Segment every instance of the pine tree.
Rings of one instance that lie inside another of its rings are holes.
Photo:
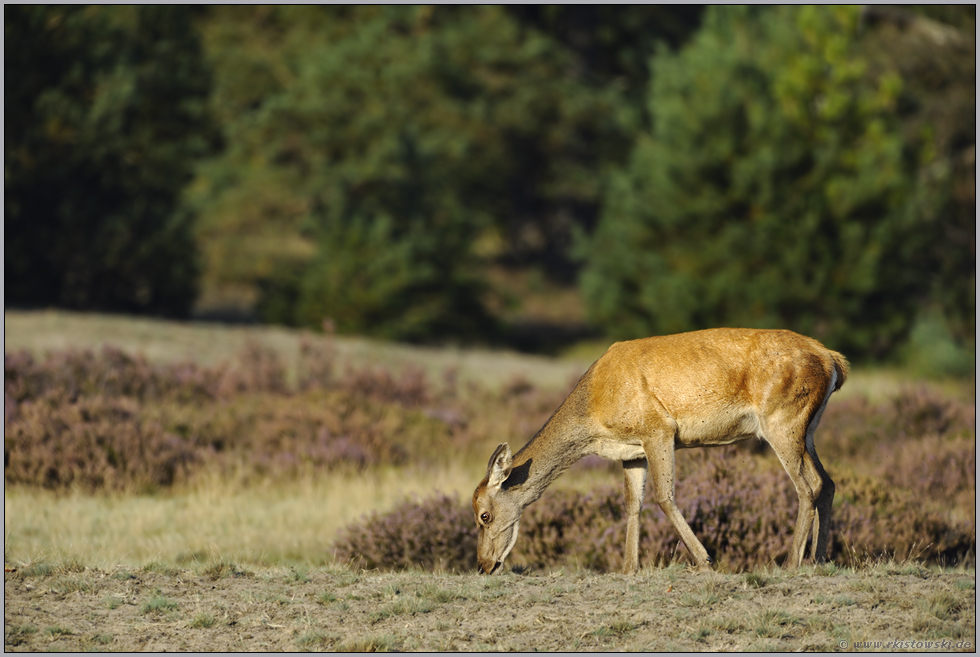
[[[916,258],[932,241],[936,219],[930,185],[919,184],[925,170],[942,177],[927,149],[904,140],[894,110],[902,79],[889,73],[868,81],[865,64],[855,52],[858,9],[821,7],[742,8],[712,7],[693,41],[676,55],[664,50],[653,59],[649,104],[653,130],[639,139],[627,169],[612,182],[595,236],[582,250],[588,263],[581,282],[594,320],[617,337],[634,337],[717,326],[785,327],[812,335],[854,356],[885,354],[904,337],[930,285]]]
[[[192,217],[180,204],[180,194],[192,175],[194,160],[213,150],[213,133],[205,107],[210,81],[187,7],[150,7],[6,6],[5,11],[5,287],[7,303],[186,315],[195,296],[198,272]]]

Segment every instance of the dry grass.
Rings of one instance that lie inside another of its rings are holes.
[[[119,495],[62,494],[16,487],[5,491],[5,559],[13,563],[27,563],[40,560],[57,561],[70,557],[92,565],[139,565],[151,560],[182,564],[207,561],[215,552],[246,563],[265,564],[326,563],[333,560],[329,549],[339,529],[374,510],[389,508],[406,496],[426,496],[439,489],[463,497],[474,485],[473,474],[462,469],[430,472],[388,469],[372,470],[359,475],[335,473],[321,478],[290,482],[264,482],[251,487],[236,486],[214,479],[199,482],[194,488],[162,494],[137,496]]]
[[[602,575],[587,571],[508,573],[500,575],[365,572],[341,565],[321,567],[264,567],[246,575],[213,578],[197,567],[160,570],[154,562],[135,573],[119,568],[85,568],[86,588],[66,593],[60,590],[66,566],[17,571],[5,577],[5,646],[26,650],[88,651],[110,643],[121,651],[252,651],[341,650],[530,651],[834,651],[842,642],[905,640],[949,642],[948,650],[972,650],[976,643],[974,569],[931,569],[915,563],[888,561],[826,575],[810,567],[797,570],[767,569],[758,572],[769,582],[765,587],[746,586],[745,576],[699,573],[675,566],[662,569],[643,568],[636,576]],[[697,605],[684,605],[685,596],[702,596]],[[856,592],[849,600],[838,600],[840,590]],[[93,634],[92,618],[99,618],[99,634]]]
[[[275,350],[286,364],[288,381],[295,381],[301,341],[309,332],[280,327],[251,325],[233,326],[203,322],[184,322],[67,311],[8,311],[4,312],[4,347],[6,351],[25,349],[37,355],[68,348],[97,350],[107,344],[132,354],[141,353],[152,363],[167,363],[189,360],[199,365],[213,365],[233,360],[250,341]],[[439,381],[446,370],[455,370],[461,381],[473,381],[495,390],[518,376],[524,376],[536,386],[551,389],[566,389],[570,379],[583,373],[591,362],[579,359],[561,360],[491,350],[423,347],[381,342],[355,337],[335,337],[334,341],[340,361],[357,366],[381,365],[388,369],[399,370],[413,364],[421,365],[432,380]]]
[[[333,562],[331,547],[340,529],[374,511],[389,509],[407,497],[426,498],[439,491],[465,501],[480,478],[485,463],[475,463],[433,471],[391,467],[355,473],[331,473],[323,477],[281,482],[264,481],[249,487],[210,477],[189,488],[149,495],[61,493],[11,486],[5,494],[5,560],[15,563],[74,560],[104,567],[119,565],[137,566],[150,562],[186,565],[213,561],[216,553],[246,564],[270,565],[297,564],[321,565]],[[606,472],[585,471],[578,477],[560,480],[562,489],[589,489],[599,480],[614,481]]]

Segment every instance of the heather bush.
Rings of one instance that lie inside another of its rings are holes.
[[[798,499],[793,485],[778,463],[753,457],[733,446],[691,453],[676,486],[676,502],[695,533],[723,571],[736,571],[785,562],[791,545],[798,511]],[[954,521],[936,511],[924,508],[914,490],[901,489],[873,478],[859,479],[839,478],[829,551],[830,559],[849,561],[871,557],[919,558],[929,562],[974,563],[976,550],[975,523]],[[626,527],[622,486],[605,484],[589,492],[551,490],[525,511],[512,561],[536,567],[580,566],[602,571],[616,571],[622,567]],[[420,503],[412,503],[348,528],[338,555],[371,554],[371,567],[394,568],[427,563],[428,544],[413,536],[418,530],[417,514],[439,508],[440,518],[456,518],[462,525],[446,529],[448,538],[476,530],[469,507],[440,497]],[[648,486],[641,522],[640,562],[653,565],[688,559],[687,551],[673,527],[652,498],[652,486]],[[473,554],[464,554],[465,560],[452,561],[449,553],[439,552],[442,567],[473,568]],[[350,535],[362,541],[354,550]]]
[[[877,448],[871,472],[880,479],[893,487],[910,489],[926,498],[945,503],[964,493],[975,500],[976,446],[975,440],[951,440],[933,435],[908,442],[897,448],[881,445]]]
[[[885,557],[921,559],[930,563],[974,565],[976,561],[976,536],[975,517],[965,521],[955,521],[948,514],[927,508],[915,491],[897,489],[881,484],[878,480],[842,478],[838,488],[848,492],[840,505],[835,505],[830,550],[831,554],[845,561],[860,563],[863,559]]]
[[[218,394],[222,397],[229,397],[236,394],[262,392],[277,394],[285,394],[287,390],[284,365],[275,350],[253,341],[247,341],[238,355],[239,367],[230,371],[227,367],[218,367],[221,372]]]
[[[285,368],[275,351],[258,343],[249,341],[239,353],[234,367],[224,364],[209,368],[189,362],[150,364],[143,355],[130,355],[117,348],[106,345],[98,352],[91,350],[70,350],[51,352],[39,361],[26,351],[5,353],[4,391],[15,402],[38,398],[52,392],[62,393],[69,401],[85,396],[128,397],[143,401],[163,399],[174,399],[185,402],[214,400],[239,394],[261,392],[284,394],[288,392],[285,380]]]
[[[513,554],[515,560],[539,567],[559,566],[574,563],[603,570],[600,553],[603,549],[600,545],[602,535],[615,525],[624,521],[624,510],[621,492],[617,493],[613,486],[602,486],[589,493],[556,491],[547,493],[538,502],[527,509],[522,519],[520,528],[521,534]]]
[[[358,469],[381,464],[403,464],[407,459],[446,458],[449,434],[454,432],[457,442],[467,442],[460,422],[446,422],[439,418],[462,415],[462,410],[441,404],[433,409],[423,407],[436,400],[421,369],[409,369],[397,376],[383,370],[346,368],[341,376],[333,375],[333,349],[329,341],[308,342],[303,351],[297,393],[287,387],[284,366],[275,352],[256,343],[247,343],[234,366],[223,364],[209,368],[187,363],[160,366],[116,349],[54,352],[38,360],[26,352],[5,353],[4,407],[5,413],[5,481],[56,488],[74,485],[101,488],[170,484],[200,468],[238,476],[287,476],[341,467]],[[102,419],[123,408],[124,420],[116,424]],[[144,468],[130,463],[136,456],[144,462]]]
[[[222,474],[248,478],[292,476],[342,468],[361,469],[381,464],[402,465],[412,455],[415,461],[425,460],[427,454],[448,454],[449,427],[417,411],[397,408],[339,392],[315,391],[296,396],[244,395],[204,407],[176,404],[140,404],[136,399],[121,397],[84,397],[72,402],[56,392],[41,400],[30,400],[16,405],[5,421],[5,481],[56,488],[81,484],[93,488],[121,488],[148,483],[165,486],[202,468]]]
[[[892,399],[873,404],[863,397],[835,400],[829,405],[822,419],[817,435],[818,448],[821,454],[840,457],[867,456],[881,448],[891,449],[908,441],[917,441],[928,436],[951,438],[961,437],[975,439],[975,404],[944,396],[926,387],[905,389]]]
[[[293,396],[246,395],[216,404],[208,413],[194,412],[188,413],[180,429],[208,450],[214,467],[226,473],[265,476],[287,476],[345,467],[361,468],[384,464],[400,465],[412,455],[419,461],[428,450],[445,452],[447,433],[445,426],[419,412],[368,400],[350,393],[337,391],[311,391]],[[161,408],[160,417],[176,418],[177,412]]]
[[[338,469],[448,463],[479,456],[481,462],[501,440],[516,446],[535,433],[564,399],[564,391],[543,391],[519,377],[494,393],[471,383],[463,395],[452,371],[434,386],[418,367],[396,373],[380,368],[340,367],[330,339],[308,339],[302,344],[296,386],[287,385],[283,363],[273,350],[249,343],[234,362],[207,368],[190,363],[158,365],[115,349],[55,352],[37,360],[26,352],[6,353],[4,382],[5,482],[53,488],[147,490],[186,481],[203,471],[245,480],[320,475]],[[975,562],[975,404],[942,396],[926,388],[913,388],[879,404],[856,398],[831,403],[817,435],[818,448],[838,486],[829,554],[838,560],[914,555],[929,561]],[[799,503],[789,478],[762,442],[750,441],[729,447],[677,452],[676,499],[683,515],[721,568],[732,571],[786,561]],[[606,571],[621,568],[625,535],[622,485],[617,482],[586,492],[550,490],[525,512],[514,560],[538,567],[575,565]],[[352,524],[337,545],[338,554],[358,558],[369,567],[473,568],[475,527],[468,507],[439,496]],[[689,557],[678,536],[652,499],[650,485],[641,522],[641,560],[648,565]],[[616,466],[592,457],[575,466],[577,471]]]
[[[517,381],[497,395],[470,383],[467,395],[458,395],[458,383],[450,371],[440,386],[433,386],[421,368],[411,366],[396,374],[379,367],[336,367],[335,350],[329,339],[307,339],[301,347],[296,390],[287,387],[284,365],[276,353],[256,343],[248,343],[234,363],[205,367],[193,363],[151,364],[142,356],[131,356],[117,349],[51,352],[38,360],[27,352],[5,353],[5,421],[14,421],[18,404],[45,397],[68,404],[95,395],[107,398],[123,397],[137,401],[143,413],[151,414],[161,425],[199,445],[219,450],[241,440],[230,434],[249,431],[247,405],[262,399],[275,399],[288,406],[288,399],[314,391],[337,393],[326,400],[343,419],[354,415],[354,423],[327,423],[331,443],[351,445],[341,451],[356,453],[358,444],[371,453],[377,446],[365,431],[389,414],[405,415],[389,407],[416,410],[443,427],[435,433],[451,432],[454,447],[490,444],[502,439],[518,441],[537,430],[563,398],[563,393],[541,392],[525,381]],[[285,435],[317,436],[307,425],[316,424],[294,403],[292,416],[281,419],[298,427],[280,426]],[[243,415],[243,421],[216,420],[228,407]],[[379,459],[358,457],[363,463],[392,462],[386,456]],[[251,401],[243,404],[236,401],[248,397]],[[203,427],[208,435],[196,435]]]
[[[278,389],[273,378],[261,370],[270,360],[256,354],[254,346],[249,345],[242,354],[243,366],[234,369],[224,365],[213,368],[202,367],[193,363],[151,364],[141,355],[132,356],[114,347],[105,346],[97,353],[91,350],[69,350],[49,353],[40,361],[27,352],[5,353],[4,391],[16,402],[39,398],[53,392],[61,394],[70,401],[86,396],[129,397],[143,401],[168,398],[184,401],[207,401],[250,390]]]
[[[943,395],[924,386],[902,390],[891,402],[895,428],[904,429],[905,434],[911,437],[930,435],[942,436],[975,431],[975,404],[967,404]]]
[[[51,488],[81,487],[91,489],[131,489],[144,490],[171,485],[187,475],[191,468],[201,460],[202,453],[195,445],[163,429],[158,423],[140,419],[138,403],[133,398],[93,396],[69,404],[61,392],[52,392],[43,398],[26,401],[18,405],[10,422],[5,420],[5,481]]]
[[[143,400],[171,395],[186,399],[202,397],[213,398],[221,374],[188,363],[159,366],[150,365],[143,356],[130,356],[115,347],[106,346],[97,354],[91,350],[51,352],[40,362],[27,352],[5,353],[4,391],[14,403],[41,398],[55,392],[55,397],[73,400],[83,396],[100,395],[108,397],[128,397]]]
[[[383,369],[367,368],[356,369],[348,366],[341,384],[344,389],[355,395],[374,400],[392,402],[414,408],[421,407],[432,401],[429,383],[424,371],[418,367],[408,367],[398,377],[394,376],[388,371]]]
[[[365,568],[398,569],[420,567],[426,570],[451,569],[470,571],[476,568],[476,529],[471,510],[445,495],[439,495],[424,501],[407,501],[389,513],[375,514],[349,526],[342,532],[334,546],[336,558],[342,561],[353,561]]]
[[[780,467],[757,471],[758,462],[734,457],[746,451],[728,447],[700,451],[683,470],[688,473],[678,479],[676,487],[677,503],[692,529],[721,568],[732,570],[782,561],[788,553],[797,511],[797,498],[793,486]],[[526,511],[522,529],[526,540],[515,548],[515,558],[525,558],[529,564],[541,567],[558,565],[565,555],[571,555],[581,565],[603,571],[618,570],[622,566],[625,541],[625,518],[622,486],[603,486],[592,493],[550,492]],[[652,486],[648,485],[641,521],[640,546],[642,561],[649,563],[664,563],[687,555],[676,532],[652,498]]]
[[[318,388],[328,388],[332,383],[336,362],[336,347],[331,339],[313,339],[305,336],[300,342],[300,355],[298,363],[298,387],[300,391]]]

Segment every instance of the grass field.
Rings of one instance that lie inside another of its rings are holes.
[[[333,562],[330,547],[339,529],[373,511],[389,508],[408,495],[425,496],[435,489],[459,493],[474,485],[462,470],[406,472],[390,468],[356,474],[340,474],[282,482],[263,481],[250,485],[237,485],[213,478],[188,488],[152,495],[68,493],[10,487],[5,494],[5,558],[20,562],[78,560],[99,568],[120,565],[136,567],[152,561],[184,565],[217,555],[253,565],[321,566]]]
[[[4,390],[25,371],[49,392],[5,392],[5,453],[60,472],[58,479],[30,485],[31,467],[5,468],[5,562],[17,569],[5,577],[5,647],[12,649],[263,649],[834,650],[838,641],[948,639],[961,650],[975,648],[975,381],[917,381],[895,370],[855,370],[833,401],[816,437],[821,456],[838,485],[834,516],[843,523],[834,564],[796,573],[780,570],[776,553],[760,561],[723,553],[718,574],[700,576],[677,564],[655,569],[657,538],[643,547],[644,572],[634,580],[596,571],[615,570],[618,556],[586,554],[609,519],[571,520],[562,544],[540,529],[565,520],[564,511],[607,498],[620,505],[621,470],[589,461],[572,468],[532,508],[511,562],[527,565],[492,581],[456,564],[441,572],[367,573],[337,557],[338,532],[372,518],[424,546],[432,529],[409,527],[414,509],[400,519],[384,515],[413,499],[419,512],[446,512],[450,530],[472,531],[464,508],[494,446],[505,439],[516,449],[534,434],[592,358],[554,359],[476,350],[422,348],[337,337],[329,340],[282,328],[210,325],[59,312],[9,312],[5,314],[5,352],[31,351],[36,363],[7,358]],[[692,450],[679,456],[678,502],[683,508],[714,477],[733,477],[731,486],[759,486],[739,523],[772,513],[795,514],[795,496],[772,454],[748,445],[743,451]],[[136,467],[179,442],[190,468],[156,481]],[[648,501],[643,512],[651,537],[662,529],[659,509]],[[309,384],[311,361],[324,357],[333,374]],[[104,344],[147,359],[134,361],[99,352]],[[68,439],[101,445],[95,452],[69,451]],[[176,392],[145,392],[146,381],[177,386]],[[109,462],[91,465],[101,449],[113,451]],[[69,356],[70,349],[92,349],[91,359]],[[192,362],[198,369],[165,369],[178,362]],[[779,515],[775,527],[790,530],[791,521]],[[47,440],[54,452],[29,451]],[[743,469],[723,474],[733,458]]]
[[[200,322],[177,322],[145,318],[53,311],[32,312],[6,311],[4,318],[4,351],[26,349],[36,354],[69,348],[97,349],[106,343],[132,353],[143,353],[150,362],[172,362],[184,360],[210,365],[231,360],[249,340],[268,347],[281,355],[287,366],[287,375],[293,379],[302,339],[311,335],[301,330],[255,325],[229,325]],[[460,379],[476,381],[493,389],[518,376],[525,376],[536,385],[551,388],[563,388],[573,376],[577,378],[606,347],[598,346],[595,353],[565,361],[514,353],[475,349],[435,348],[380,342],[363,338],[339,336],[334,339],[340,360],[357,365],[375,365],[397,369],[412,364],[422,366],[430,376],[437,378],[450,369],[456,370]]]
[[[676,651],[975,652],[975,572],[927,570],[912,564],[882,563],[855,571],[831,566],[805,567],[793,573],[771,568],[741,575],[687,572],[682,566],[642,570],[636,577],[564,570],[522,575],[508,573],[490,578],[471,574],[361,572],[342,566],[322,568],[253,568],[227,561],[208,561],[183,569],[152,562],[139,569],[91,569],[76,563],[35,565],[5,576],[5,650],[14,651],[495,651]]]

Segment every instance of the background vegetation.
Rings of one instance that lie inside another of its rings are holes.
[[[5,297],[7,303],[178,315],[189,313],[197,291],[200,268],[194,236],[194,217],[180,204],[180,194],[192,180],[198,159],[214,152],[218,134],[207,109],[211,78],[187,8],[131,7],[123,8],[14,6],[4,9],[5,45]]]
[[[7,304],[246,319],[419,342],[481,342],[550,352],[589,336],[624,338],[720,325],[783,326],[814,335],[856,359],[913,358],[916,330],[947,351],[918,358],[956,368],[972,358],[975,320],[975,7],[836,8],[613,7],[9,7],[5,8],[5,286]]]
[[[566,365],[566,380],[558,386],[546,360],[525,359],[522,374],[494,380],[480,377],[481,368],[430,372],[428,349],[400,366],[380,366],[345,349],[345,339],[291,334],[299,349],[273,347],[263,332],[253,332],[234,359],[152,360],[112,347],[34,352],[11,348],[45,333],[39,321],[24,334],[8,321],[4,367],[6,558],[24,563],[40,555],[115,563],[152,559],[183,565],[209,560],[212,553],[264,565],[357,563],[364,567],[473,571],[476,531],[467,497],[485,470],[487,456],[502,439],[518,448],[546,421],[586,364]],[[817,437],[821,458],[837,483],[830,556],[839,564],[855,567],[892,559],[971,567],[975,561],[975,403],[972,385],[912,384],[907,377],[856,372],[828,408]],[[762,443],[678,453],[678,504],[723,571],[736,572],[783,563],[789,547],[797,509],[796,495],[781,466]],[[589,457],[578,464],[526,512],[513,562],[532,568],[582,567],[615,572],[621,566],[624,524],[620,465]],[[643,517],[643,560],[649,566],[687,559],[673,529],[649,497]],[[85,322],[62,318],[76,334],[84,336]],[[146,328],[132,323],[131,334]]]
[[[78,650],[271,649],[508,649],[833,650],[872,631],[975,645],[975,7],[380,7],[34,7],[5,5],[5,279],[4,456],[5,648]],[[610,340],[720,325],[784,326],[814,335],[853,359],[852,376],[830,404],[816,438],[822,459],[837,483],[830,563],[783,573],[797,498],[776,459],[760,444],[679,453],[678,504],[720,567],[714,576],[684,572],[685,550],[650,498],[642,517],[642,572],[634,579],[603,575],[620,567],[624,539],[620,466],[585,458],[528,510],[509,572],[492,579],[473,574],[475,531],[467,500],[497,442],[524,445]],[[239,320],[252,325],[161,321],[159,317]],[[503,345],[563,359],[473,348]],[[528,615],[494,604],[504,594]]]

